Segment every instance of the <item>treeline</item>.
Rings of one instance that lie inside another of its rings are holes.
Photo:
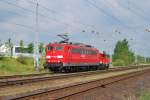
[[[121,41],[118,41],[115,47],[114,52],[112,56],[112,64],[115,66],[123,66],[132,65],[141,64],[150,63],[150,59],[148,56],[147,58],[139,55],[135,55],[135,53],[131,50],[127,40],[125,39]]]
[[[34,43],[32,43],[32,42],[27,45],[27,47],[24,47],[24,43],[23,40],[20,40],[19,46],[20,44],[19,52],[24,53],[25,52],[29,53],[33,53],[34,51]],[[39,47],[38,45],[39,49],[39,53],[43,53],[44,51],[44,44],[43,43],[39,43]]]
[[[150,64],[150,57],[145,57],[138,55],[137,54],[135,62],[138,64],[142,64],[140,63],[145,64]]]
[[[24,44],[24,41],[22,40],[20,40],[19,43],[19,48],[17,50],[18,52],[23,53],[33,53],[34,51],[34,44],[35,43],[31,42],[29,44],[28,43],[26,47]],[[10,49],[11,53],[12,51],[12,49],[14,45],[12,42],[11,38],[9,38],[5,43],[4,41],[5,46]],[[38,48],[39,46],[39,52],[42,53],[45,51],[44,48],[44,43],[40,42]],[[3,43],[0,43],[0,47],[2,44]]]

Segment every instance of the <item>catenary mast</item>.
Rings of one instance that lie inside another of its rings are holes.
[[[36,70],[39,70],[39,46],[38,48],[39,42],[38,41],[39,37],[38,34],[39,36],[38,23],[38,9],[39,5],[37,0],[35,0],[36,4],[36,18],[35,22],[36,20],[35,25],[35,34],[34,47],[34,66]]]

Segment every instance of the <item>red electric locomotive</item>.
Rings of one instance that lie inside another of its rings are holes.
[[[100,69],[105,66],[102,66],[104,62],[105,58],[102,54],[102,56],[99,55],[101,55],[97,49],[89,45],[84,44],[80,43],[51,43],[46,46],[46,61],[45,68],[55,72],[59,71],[60,72],[69,72],[85,70],[93,70]]]
[[[99,53],[99,58],[100,62],[99,60],[101,68],[102,69],[108,69],[109,68],[110,60],[109,55],[108,55],[104,53],[102,54],[103,53]]]

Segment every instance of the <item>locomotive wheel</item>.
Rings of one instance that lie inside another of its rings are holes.
[[[107,67],[104,63],[102,70],[108,69],[107,68]]]
[[[109,64],[107,64],[106,67],[106,69],[109,69]]]
[[[64,68],[60,68],[60,70],[58,70],[62,73],[65,73],[66,71],[66,69]]]
[[[102,70],[103,69],[103,65],[101,63],[98,67],[98,70]]]

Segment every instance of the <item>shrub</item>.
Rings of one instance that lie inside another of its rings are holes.
[[[0,66],[1,69],[7,67],[7,66],[3,64],[1,65]]]
[[[4,57],[2,56],[0,56],[0,60],[4,60]]]
[[[19,56],[16,60],[22,64],[27,64],[28,62],[27,61],[27,57],[21,56]]]
[[[113,66],[125,66],[126,65],[124,61],[119,59],[117,59],[117,60],[113,62]]]

